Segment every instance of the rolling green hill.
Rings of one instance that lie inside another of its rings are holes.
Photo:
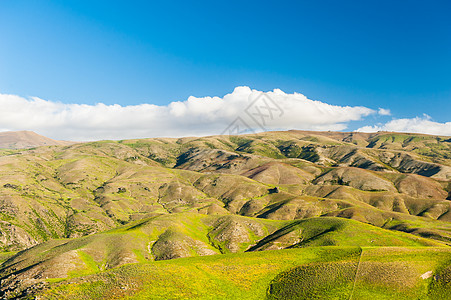
[[[190,258],[128,265],[108,271],[58,282],[53,280],[50,289],[41,290],[40,296],[46,299],[230,299],[399,299],[449,299],[451,295],[451,288],[449,279],[451,250],[444,248],[429,248],[381,247],[377,248],[341,247],[309,247],[309,248],[222,255]]]
[[[106,277],[129,268],[187,267],[158,261],[192,257],[207,265],[223,259],[221,255],[242,261],[263,254],[262,250],[274,250],[278,253],[305,253],[330,250],[330,256],[363,246],[365,255],[357,255],[360,261],[368,255],[384,248],[389,258],[398,255],[386,249],[397,247],[408,257],[416,249],[422,253],[429,246],[445,261],[451,238],[451,140],[447,137],[381,132],[372,134],[356,133],[288,131],[235,136],[219,136],[172,139],[167,138],[95,142],[49,146],[29,149],[0,151],[0,263],[0,297],[27,297],[39,291],[43,295],[55,295],[67,288],[76,295],[85,288],[112,296],[113,289]],[[367,280],[379,269],[368,260],[368,274],[355,269],[355,262],[342,258],[321,263],[316,258],[288,266],[280,265],[262,279],[256,275],[248,282],[270,299],[285,299],[287,291],[301,290],[310,291],[310,287],[295,287],[295,278],[308,276],[312,282],[317,282],[316,276],[327,278],[337,270],[338,277],[326,281],[336,287],[313,285],[310,296],[329,291],[349,299],[349,281],[355,291],[351,293],[355,299],[363,299],[368,295],[386,292],[387,297],[399,290],[398,285],[372,284]],[[412,284],[412,291],[426,297],[445,294],[448,286],[444,280],[426,279],[427,284]],[[87,278],[101,278],[107,282],[96,289]],[[437,266],[432,273],[447,272],[446,266]],[[214,278],[208,271],[198,278]],[[177,298],[175,287],[170,297]],[[386,273],[388,279],[399,275]],[[143,295],[154,292],[151,287]]]

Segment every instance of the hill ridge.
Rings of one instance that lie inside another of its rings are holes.
[[[42,146],[65,145],[69,145],[74,143],[72,142],[55,140],[38,134],[32,131],[25,130],[21,131],[8,131],[0,132],[0,149],[22,149],[33,148]]]

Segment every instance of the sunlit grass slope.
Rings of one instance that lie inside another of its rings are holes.
[[[450,273],[451,250],[446,248],[402,247],[387,248],[331,247],[314,247],[310,248],[222,255],[203,257],[184,258],[175,260],[145,263],[129,265],[82,278],[75,278],[66,282],[54,283],[52,287],[40,295],[45,299],[131,299],[364,299],[447,299],[451,296]]]

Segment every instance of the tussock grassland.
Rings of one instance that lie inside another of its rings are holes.
[[[232,136],[191,137],[176,139],[164,138],[67,144],[18,150],[0,150],[0,263],[0,298],[14,299],[31,297],[39,291],[55,298],[92,299],[129,297],[142,298],[258,299],[337,298],[365,299],[386,297],[399,299],[399,292],[409,298],[432,299],[449,298],[450,269],[447,249],[451,243],[451,143],[449,137],[381,132],[372,134],[356,133],[289,131]]]
[[[312,247],[310,248],[220,255],[135,264],[129,265],[81,278],[76,278],[53,284],[50,289],[39,295],[46,299],[132,299],[328,299],[447,299],[451,296],[450,275],[451,250],[446,248],[404,247],[383,247],[379,248],[365,247]],[[424,279],[420,276],[432,270],[430,277]]]

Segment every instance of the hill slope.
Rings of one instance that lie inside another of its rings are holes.
[[[0,149],[21,149],[32,148],[41,146],[62,145],[68,145],[72,144],[71,142],[61,141],[54,140],[41,135],[35,133],[31,131],[9,131],[7,132],[0,132]]]
[[[348,246],[447,247],[451,242],[451,140],[444,137],[380,132],[374,134],[290,131],[236,136],[216,136],[196,138],[105,141],[46,147],[17,151],[0,151],[0,239],[1,259],[6,260],[0,267],[1,295],[11,295],[12,290],[28,292],[47,283],[46,278],[73,278],[110,270],[127,264],[194,256],[249,252],[278,249]]]
[[[185,258],[169,261],[153,262],[129,265],[88,276],[50,283],[49,289],[43,289],[38,294],[43,299],[167,299],[171,298],[184,299],[354,299],[447,299],[451,296],[451,288],[449,279],[451,251],[445,248],[402,248],[314,247],[310,248],[202,257]]]
[[[329,217],[289,221],[278,221],[244,217],[234,215],[220,216],[186,213],[179,213],[160,216],[135,222],[109,231],[74,239],[52,240],[23,251],[5,261],[2,265],[0,295],[12,290],[18,292],[40,283],[46,278],[69,278],[111,269],[132,263],[140,263],[194,256],[205,256],[221,254],[326,246],[342,246],[379,247],[383,246],[412,247],[447,247],[442,243],[401,232],[391,231],[352,220]]]

